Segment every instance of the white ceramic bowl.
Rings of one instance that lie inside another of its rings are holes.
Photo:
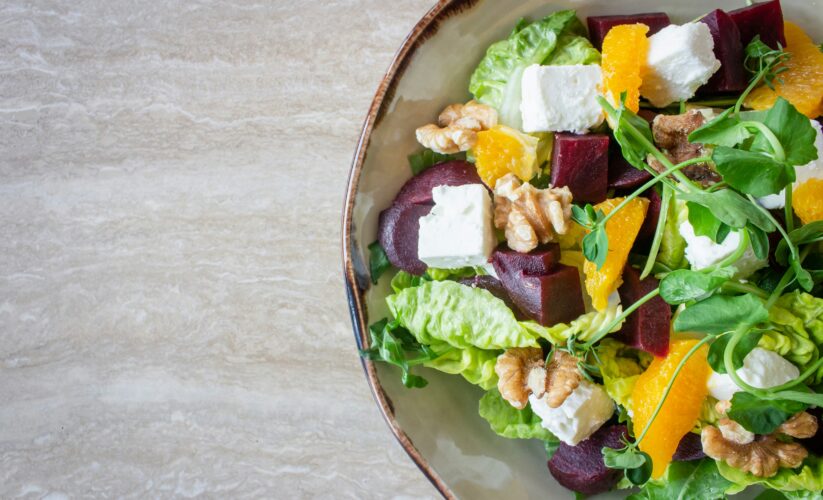
[[[343,258],[349,304],[358,348],[368,342],[367,325],[387,315],[383,299],[388,293],[387,277],[376,287],[370,287],[367,270],[368,244],[375,240],[378,214],[389,205],[400,187],[411,175],[405,156],[420,149],[414,138],[415,127],[432,121],[445,105],[470,99],[467,88],[470,75],[490,44],[507,36],[520,17],[536,19],[560,9],[574,8],[583,22],[588,15],[666,11],[676,24],[692,20],[716,8],[732,9],[744,6],[745,0],[510,0],[442,0],[417,24],[401,46],[377,92],[364,125],[351,171],[343,223]],[[538,441],[510,440],[496,436],[476,412],[481,390],[456,377],[429,370],[424,373],[430,383],[425,389],[404,389],[394,368],[364,362],[367,380],[390,428],[411,457],[445,497],[480,498],[569,498],[573,495],[557,483],[548,472],[544,450]],[[785,18],[801,25],[816,41],[823,41],[823,0],[782,0]]]

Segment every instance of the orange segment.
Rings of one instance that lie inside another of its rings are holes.
[[[770,89],[767,85],[762,85],[751,92],[745,103],[747,107],[758,110],[771,109],[779,96],[784,97],[802,113],[811,118],[815,118],[820,114],[821,100],[823,100],[823,54],[818,47],[800,27],[790,22],[785,22],[784,26],[787,43],[786,51],[791,53],[791,57],[784,65],[789,69],[778,76],[784,83],[775,82],[775,90]]]
[[[631,25],[618,25],[609,30],[603,42],[601,65],[603,73],[603,82],[605,94],[611,103],[616,106],[619,104],[621,93],[627,92],[626,107],[634,112],[639,110],[640,89],[645,71],[649,43],[646,35],[650,28],[642,23]]]
[[[710,368],[707,361],[708,347],[704,344],[688,360],[678,375],[661,409],[644,437],[639,444],[640,450],[646,452],[652,458],[653,466],[652,478],[658,478],[663,475],[682,437],[691,431],[699,417],[702,404],[708,394],[707,382],[710,375]],[[639,376],[632,392],[632,405],[634,430],[638,437],[650,420],[676,370],[678,365],[699,340],[686,337],[673,337],[670,343],[669,353],[665,358],[655,357],[648,369]]]
[[[480,177],[487,186],[494,188],[496,181],[509,173],[513,173],[523,181],[528,181],[536,174],[538,169],[537,158],[538,139],[505,126],[497,126],[489,130],[478,132],[477,142],[473,149],[477,170]]]
[[[622,282],[622,271],[627,261],[630,250],[644,221],[648,207],[649,201],[644,198],[635,198],[625,206],[613,217],[606,222],[606,233],[608,237],[608,252],[606,260],[600,271],[594,263],[586,261],[584,265],[585,283],[586,289],[592,300],[593,306],[600,312],[608,306],[608,296],[618,288]],[[614,198],[605,201],[595,206],[595,210],[602,210],[604,214],[609,214],[624,198]]]
[[[793,190],[793,197],[792,204],[795,212],[800,219],[805,224],[815,221],[823,220],[823,180],[819,179],[810,179]]]

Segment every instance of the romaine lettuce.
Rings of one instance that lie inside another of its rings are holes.
[[[554,51],[551,55],[543,64],[546,65],[556,65],[599,64],[601,59],[601,55],[599,51],[593,47],[590,41],[586,38],[573,33],[568,33],[561,36]]]
[[[482,349],[505,349],[511,347],[538,346],[536,335],[520,324],[505,303],[485,290],[462,285],[452,281],[429,281],[414,287],[404,289],[386,299],[388,307],[394,317],[422,343],[431,345],[443,342],[459,348],[476,347]]]
[[[489,351],[471,347],[463,349],[455,348],[442,343],[442,348],[437,346],[431,346],[435,352],[446,351],[443,355],[432,361],[424,363],[425,366],[450,374],[460,374],[469,382],[488,390],[496,386],[498,378],[494,368],[498,355],[503,351]]]
[[[471,77],[469,89],[478,101],[496,108],[502,124],[518,129],[522,129],[520,110],[521,92],[521,80],[524,69],[533,64],[543,64],[549,59],[563,37],[585,36],[585,29],[573,10],[562,10],[534,23],[524,26],[520,23],[507,39],[492,44]],[[582,57],[580,64],[592,59],[591,52],[582,47],[580,42],[574,42],[569,38],[564,38],[566,51],[559,58],[567,64],[571,64],[571,57]]]
[[[533,321],[525,321],[520,324],[535,335],[545,339],[555,345],[564,345],[569,338],[573,336],[580,341],[586,341],[592,338],[605,326],[622,313],[622,307],[618,305],[609,305],[604,311],[595,311],[582,315],[568,324],[559,323],[550,327],[545,327]],[[623,323],[619,323],[610,332],[615,332],[619,330]]]
[[[760,347],[776,352],[798,366],[802,371],[820,358],[820,347],[823,343],[823,321],[820,317],[823,313],[823,300],[798,290],[782,296],[778,300],[769,312],[769,319],[773,327],[765,332],[759,343]],[[823,368],[809,379],[809,384],[816,385],[823,381]]]
[[[718,470],[722,476],[733,483],[726,491],[731,494],[738,493],[750,485],[759,484],[777,490],[787,492],[797,492],[788,496],[792,498],[818,498],[823,487],[823,459],[810,454],[799,469],[780,469],[776,475],[768,478],[761,478],[732,467],[723,462],[717,462]],[[806,493],[810,493],[807,497],[802,496]]]
[[[626,408],[631,408],[631,396],[635,383],[640,375],[650,363],[652,358],[650,354],[631,348],[617,341],[608,338],[603,340],[596,346],[596,352],[605,390],[612,399],[620,405]]]
[[[518,410],[509,404],[500,394],[497,389],[492,389],[481,398],[479,404],[479,415],[488,422],[495,433],[506,438],[519,439],[540,439],[546,441],[555,441],[558,439],[553,434],[541,426],[541,420],[528,406],[522,410]]]
[[[679,234],[679,225],[688,219],[688,210],[685,203],[675,200],[675,202],[670,204],[664,228],[659,252],[656,260],[671,269],[679,269],[688,267],[688,263],[685,258],[685,252],[686,244],[685,239]]]
[[[729,481],[718,472],[718,466],[713,459],[705,459],[700,461],[672,462],[661,478],[652,480],[645,484],[640,492],[629,496],[628,500],[642,500],[699,499],[711,500],[725,498],[724,492],[730,485]]]

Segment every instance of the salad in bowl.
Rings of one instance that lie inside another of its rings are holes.
[[[362,357],[394,366],[402,384],[414,391],[429,384],[422,366],[460,377],[483,390],[476,412],[501,439],[537,440],[545,444],[548,473],[566,488],[583,496],[622,490],[632,498],[725,498],[755,485],[787,498],[819,498],[823,489],[823,392],[823,137],[823,48],[782,12],[779,0],[773,0],[734,10],[714,10],[689,23],[673,24],[664,12],[580,18],[574,10],[558,10],[541,19],[521,19],[506,38],[490,45],[466,84],[472,99],[450,104],[429,122],[409,125],[421,149],[408,158],[413,175],[380,214],[377,240],[369,246],[371,280],[390,282],[386,318],[373,318]]]

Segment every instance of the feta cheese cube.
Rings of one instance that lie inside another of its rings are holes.
[[[597,100],[602,82],[602,71],[599,65],[583,65],[549,66],[532,65],[525,69],[521,82],[522,90],[521,110],[524,132],[572,132],[580,134],[586,133],[589,129],[602,123],[604,114]]]
[[[736,374],[746,383],[756,388],[765,389],[782,385],[798,377],[801,373],[796,366],[775,352],[757,347],[746,356],[742,367],[736,370]],[[708,386],[710,395],[721,401],[730,400],[734,394],[740,390],[729,375],[712,372],[708,382]]]
[[[611,418],[615,408],[614,404],[602,387],[584,380],[567,398],[559,408],[550,408],[545,400],[545,396],[539,399],[532,394],[529,398],[532,410],[541,418],[543,426],[566,444],[573,446],[589,437],[607,421]]]
[[[679,232],[686,242],[685,256],[693,270],[700,270],[715,264],[734,253],[740,243],[741,236],[739,231],[731,231],[722,243],[716,243],[708,237],[696,235],[693,227],[687,220],[679,225]],[[732,265],[738,270],[734,277],[744,278],[768,264],[768,259],[757,259],[750,244],[741,258]]]
[[[418,256],[421,261],[431,267],[449,269],[454,269],[469,266],[482,266],[486,264],[495,246],[496,240],[492,225],[493,216],[490,195],[483,184],[469,184],[458,186],[436,186],[432,191],[435,206],[427,216],[421,218],[419,222]]]
[[[698,88],[708,82],[709,78],[720,68],[721,63],[714,55],[714,40],[707,25],[699,22],[680,25],[670,25],[650,37],[647,59],[647,72],[643,79],[640,93],[657,107],[664,107],[675,102],[693,97]]]
[[[812,125],[816,131],[815,145],[818,154],[818,158],[802,166],[796,167],[796,180],[793,185],[794,190],[801,184],[811,179],[823,179],[823,126],[816,120],[811,120]],[[761,206],[770,210],[783,208],[785,205],[785,189],[779,193],[765,196],[758,199]]]

